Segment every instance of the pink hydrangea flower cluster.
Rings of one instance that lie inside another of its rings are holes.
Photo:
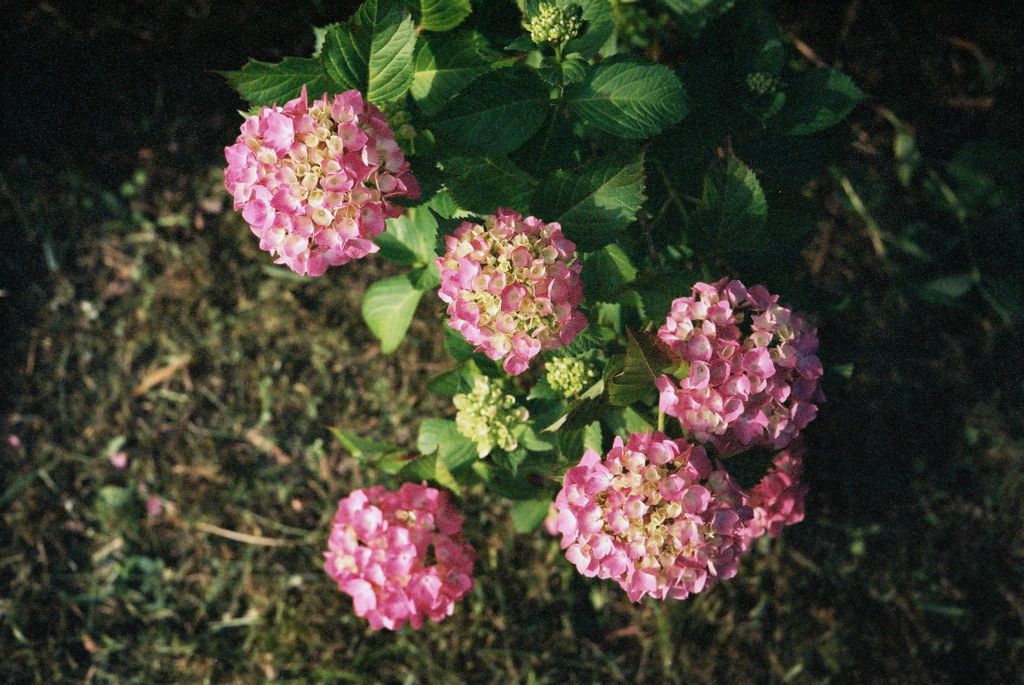
[[[803,459],[805,452],[802,438],[796,440],[775,456],[773,465],[758,485],[750,491],[747,502],[752,509],[753,515],[746,527],[746,534],[751,541],[766,534],[776,537],[780,535],[783,527],[803,521],[805,511],[804,506],[807,488],[799,482],[803,471]]]
[[[472,589],[475,552],[461,537],[462,518],[452,505],[446,493],[424,485],[406,483],[395,493],[378,486],[357,490],[339,502],[329,538],[324,569],[338,582],[340,590],[352,596],[356,615],[368,619],[373,629],[397,629],[408,623],[419,629],[425,617],[439,621],[452,614],[456,602]]]
[[[664,374],[657,379],[661,411],[678,418],[690,435],[700,442],[709,442],[724,453],[756,445],[782,449],[816,416],[817,406],[824,399],[818,384],[823,367],[815,353],[818,346],[817,332],[798,314],[777,304],[778,296],[770,295],[763,286],[746,287],[739,281],[726,278],[714,284],[696,283],[691,297],[677,298],[658,336],[681,361],[678,379]]]
[[[385,229],[385,219],[399,216],[402,211],[387,199],[402,196],[414,199],[419,196],[419,188],[383,114],[355,89],[335,96],[332,101],[326,94],[309,106],[304,85],[300,96],[281,106],[266,107],[245,121],[235,144],[224,149],[228,163],[224,183],[234,198],[234,209],[239,210],[260,240],[260,248],[278,257],[275,263],[284,264],[301,275],[321,276],[329,266],[336,266],[379,250],[373,239]]]
[[[509,374],[518,375],[527,369],[530,361],[542,350],[555,349],[571,342],[587,325],[586,317],[577,309],[583,299],[582,282],[579,276],[581,264],[575,260],[575,244],[564,237],[558,223],[545,223],[534,217],[525,218],[509,209],[500,209],[481,225],[465,222],[446,241],[446,255],[437,259],[442,281],[439,296],[447,303],[451,326],[492,360],[504,359],[503,368]]]
[[[618,436],[604,461],[594,450],[587,450],[578,466],[568,470],[554,504],[558,512],[556,524],[567,557],[583,575],[614,579],[635,603],[647,594],[659,598],[683,598],[702,591],[710,582],[734,577],[740,557],[750,544],[745,527],[753,514],[740,489],[724,470],[713,470],[704,448],[657,433],[633,433],[625,444]]]

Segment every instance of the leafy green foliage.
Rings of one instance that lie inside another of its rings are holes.
[[[342,90],[328,75],[320,59],[316,58],[305,58],[287,57],[280,63],[275,64],[251,60],[240,70],[226,73],[226,77],[233,87],[254,107],[280,105],[299,96],[304,84],[310,96],[315,99],[325,93],[333,94]]]
[[[481,34],[474,32],[460,32],[453,35],[437,36],[427,36],[416,53],[414,77],[409,92],[422,111],[429,116],[434,115],[465,86],[488,71],[488,61],[486,57],[487,43]]]
[[[515,150],[534,135],[545,121],[550,103],[550,93],[535,71],[522,68],[504,68],[493,71],[490,78],[476,81],[460,91],[457,97],[439,114],[433,119],[432,128],[452,140],[492,155],[503,155]]]
[[[705,177],[703,196],[690,221],[691,243],[703,249],[705,245],[712,246],[723,255],[746,251],[757,248],[766,219],[768,210],[766,199],[756,176],[745,164],[735,157],[730,157]]]
[[[593,301],[606,302],[616,302],[621,294],[621,289],[636,278],[638,271],[621,247],[613,243],[597,251],[587,255],[581,275],[584,281],[587,297]]]
[[[463,22],[472,12],[472,7],[469,0],[403,0],[407,5],[411,5],[418,15],[420,28],[427,31],[444,32],[454,28]]]
[[[708,22],[731,9],[737,0],[661,0],[661,2],[677,14],[683,30],[692,35],[696,35],[706,26]]]
[[[423,454],[428,455],[436,452],[450,471],[454,472],[475,462],[478,458],[476,444],[459,433],[453,420],[427,419],[421,423],[417,440],[417,449]]]
[[[520,534],[532,532],[538,528],[548,514],[553,498],[549,496],[535,499],[521,500],[513,503],[511,509],[511,516],[515,532]]]
[[[362,310],[363,317],[370,329],[381,342],[381,348],[384,353],[390,353],[398,348],[405,336],[419,302],[423,294],[423,290],[416,288],[407,276],[395,276],[374,283],[367,291],[363,301]]]
[[[639,401],[650,404],[654,402],[657,396],[657,391],[654,381],[671,362],[667,354],[659,347],[660,343],[656,337],[648,333],[634,333],[630,330],[626,353],[620,370],[610,376],[608,383],[608,397],[611,404],[617,406],[627,406]]]
[[[343,447],[347,450],[362,464],[368,467],[375,468],[390,474],[398,473],[407,464],[407,460],[398,458],[407,452],[400,447],[367,439],[341,428],[330,428],[329,430]]]
[[[498,207],[508,207],[525,214],[528,210],[530,199],[538,185],[538,181],[515,165],[509,158],[502,156],[465,156],[444,160],[444,170],[448,176],[445,183],[454,200],[465,210],[481,214],[492,214]]]
[[[572,4],[576,4],[582,7],[584,26],[582,34],[566,43],[565,53],[578,53],[585,59],[589,59],[598,53],[607,55],[614,44],[614,13],[609,0],[557,0],[556,4],[563,7]]]
[[[843,120],[857,104],[864,100],[866,96],[858,89],[847,75],[828,67],[821,67],[804,73],[794,78],[794,82],[789,91],[787,105],[780,116],[788,127],[788,132],[794,135],[805,135],[815,133],[833,126]]]
[[[582,81],[590,71],[590,65],[577,53],[572,53],[564,58],[561,63],[545,64],[538,70],[539,75],[550,85],[557,87],[565,86]]]
[[[925,160],[922,188],[935,214],[929,221],[914,221],[902,231],[897,241],[901,254],[898,260],[911,290],[924,300],[947,306],[963,306],[971,292],[977,292],[1005,322],[1017,328],[1024,324],[1024,247],[1024,205],[1017,190],[1024,181],[1024,152],[989,140],[968,141],[952,160],[941,165]]]
[[[399,264],[421,267],[432,267],[437,256],[435,249],[438,225],[430,209],[426,206],[408,208],[402,216],[387,220],[387,230],[377,237],[376,241],[380,248],[381,256]]]
[[[559,221],[567,238],[575,242],[580,251],[593,251],[613,242],[618,234],[631,224],[644,200],[643,156],[630,159],[610,157],[597,160],[570,171],[559,169],[543,180],[531,203],[532,213],[549,221]]]
[[[565,102],[570,111],[592,126],[607,133],[629,139],[647,138],[680,121],[686,113],[686,107],[683,87],[675,73],[668,67],[631,58],[617,58],[602,61],[579,83],[570,87],[565,93]]]
[[[328,75],[338,83],[361,91],[368,100],[378,105],[392,101],[404,95],[412,84],[414,73],[413,59],[416,42],[415,26],[409,13],[395,0],[366,0],[354,16],[346,23],[332,26],[327,30],[321,52],[323,63]]]

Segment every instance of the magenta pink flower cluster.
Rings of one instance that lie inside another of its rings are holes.
[[[338,583],[341,590],[352,596],[355,614],[368,619],[373,629],[397,629],[408,623],[419,629],[425,617],[437,622],[452,614],[456,602],[472,589],[475,552],[461,537],[462,518],[452,505],[446,493],[424,485],[404,483],[396,494],[378,486],[354,491],[339,503],[328,542],[325,569]]]
[[[446,255],[437,259],[442,281],[439,296],[447,303],[451,326],[492,360],[504,359],[503,368],[509,374],[518,375],[527,369],[530,361],[542,350],[555,349],[571,342],[587,324],[586,318],[577,308],[583,299],[580,263],[576,262],[575,244],[564,237],[558,223],[545,223],[534,217],[525,218],[509,209],[500,209],[481,225],[465,222],[446,241]]]
[[[746,534],[751,541],[766,534],[776,537],[780,535],[783,527],[800,522],[804,517],[804,502],[807,490],[806,486],[800,483],[803,467],[803,458],[805,451],[802,438],[798,438],[787,448],[776,455],[773,465],[760,483],[751,490],[747,502],[753,510],[753,515],[746,528]]]
[[[556,524],[566,555],[583,575],[614,579],[635,603],[645,596],[681,599],[701,591],[711,582],[735,576],[740,556],[746,551],[749,541],[745,526],[753,515],[740,489],[724,470],[713,470],[704,448],[657,433],[633,433],[625,444],[618,436],[604,461],[594,450],[587,450],[578,466],[567,471],[554,505],[558,512]]]
[[[329,99],[327,94],[309,106],[304,85],[300,96],[281,106],[266,107],[245,121],[235,144],[224,149],[228,163],[224,183],[234,198],[234,205],[260,239],[260,248],[278,257],[275,263],[284,264],[301,275],[321,276],[329,266],[336,266],[379,250],[373,239],[385,229],[385,220],[402,214],[387,198],[404,196],[415,200],[421,191],[382,113],[354,89]]]
[[[658,336],[682,362],[676,378],[665,374],[656,379],[662,412],[677,417],[690,436],[701,442],[711,442],[720,452],[732,452],[756,445],[782,449],[816,416],[817,406],[824,399],[818,384],[823,365],[815,354],[818,346],[817,332],[799,315],[777,304],[778,296],[770,295],[763,286],[746,287],[739,281],[726,278],[714,284],[696,283],[691,297],[676,298]]]

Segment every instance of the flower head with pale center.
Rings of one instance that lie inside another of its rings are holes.
[[[260,248],[278,257],[276,261],[303,275],[321,276],[329,266],[336,266],[379,250],[373,239],[385,229],[385,219],[400,216],[402,211],[388,200],[394,197],[418,198],[420,190],[383,114],[355,89],[329,98],[327,94],[309,105],[305,85],[300,96],[281,106],[265,107],[244,122],[235,144],[224,149],[228,163],[224,183],[234,198],[234,205],[260,239]]]
[[[368,619],[373,629],[397,629],[408,623],[419,629],[424,618],[439,621],[452,614],[456,602],[472,589],[475,552],[462,538],[462,518],[453,507],[446,493],[424,485],[405,483],[396,493],[379,486],[357,490],[339,502],[328,542],[325,569],[338,584],[340,589],[352,597],[355,614]]]
[[[499,209],[496,214],[488,217],[483,225],[465,222],[446,241],[446,254],[437,259],[442,281],[438,296],[448,304],[449,325],[493,360],[504,359],[503,368],[509,374],[518,375],[527,369],[530,361],[542,350],[556,349],[571,342],[587,325],[586,317],[577,309],[583,300],[582,283],[579,274],[582,267],[576,259],[575,244],[564,237],[558,223],[545,223],[534,217],[525,218],[509,209]]]
[[[816,354],[818,343],[816,331],[798,314],[777,304],[778,296],[770,295],[762,285],[747,289],[741,282],[725,278],[714,284],[696,283],[691,297],[676,298],[658,335],[680,361],[675,377],[665,374],[656,379],[662,412],[677,417],[690,436],[702,442],[711,442],[720,452],[732,452],[756,445],[774,448],[784,448],[816,416],[817,406],[824,398],[819,387],[822,365]]]
[[[579,465],[567,471],[554,505],[558,512],[556,524],[567,557],[583,575],[614,579],[635,603],[648,594],[658,598],[683,598],[702,591],[710,582],[735,576],[739,558],[748,548],[744,529],[753,512],[744,503],[743,493],[724,470],[714,470],[703,448],[657,433],[633,433],[625,443],[617,436],[612,449],[603,460],[594,450],[587,450]]]

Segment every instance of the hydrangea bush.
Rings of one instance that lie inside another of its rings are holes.
[[[445,340],[453,365],[428,387],[453,399],[448,417],[422,417],[414,451],[335,429],[339,441],[379,484],[342,499],[330,534],[325,568],[375,630],[444,619],[472,586],[474,552],[461,538],[462,521],[448,495],[507,498],[516,531],[529,534],[545,522],[581,574],[617,581],[629,598],[684,599],[736,574],[756,541],[804,518],[804,432],[824,400],[817,334],[811,319],[782,301],[813,311],[815,298],[793,279],[814,220],[803,188],[818,177],[838,124],[863,97],[846,76],[830,68],[801,64],[761,0],[718,2],[566,0],[366,0],[352,17],[317,30],[316,53],[272,63],[252,61],[227,77],[252,107],[235,144],[227,148],[226,184],[240,213],[275,261],[304,276],[332,277],[330,269],[375,253],[403,270],[368,286],[363,315],[385,354],[399,348],[422,297],[438,297],[446,308]]]

